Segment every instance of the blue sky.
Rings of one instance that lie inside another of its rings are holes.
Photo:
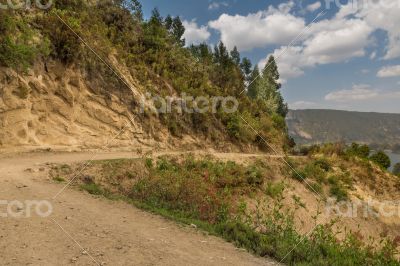
[[[275,1],[257,0],[198,0],[194,1],[172,0],[142,0],[145,17],[149,17],[153,8],[157,6],[163,16],[170,14],[174,16],[179,15],[185,22],[187,30],[185,36],[189,43],[196,43],[204,41],[212,45],[222,40],[230,47],[237,45],[242,55],[250,58],[254,64],[263,65],[264,61],[270,54],[274,54],[277,59],[283,85],[282,93],[292,109],[321,108],[400,113],[400,0],[382,0],[378,1],[366,0],[359,2],[340,0]]]

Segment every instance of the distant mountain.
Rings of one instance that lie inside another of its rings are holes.
[[[400,114],[371,113],[355,112],[332,110],[291,110],[288,115],[287,122],[289,129],[289,133],[295,140],[299,144],[314,144],[319,143],[343,141],[347,143],[356,142],[370,144],[374,144],[387,147],[400,144]]]

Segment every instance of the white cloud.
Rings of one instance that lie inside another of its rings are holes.
[[[274,50],[273,54],[276,59],[283,83],[288,79],[297,77],[303,75],[306,68],[313,67],[323,64],[327,64],[340,62],[348,60],[354,57],[360,57],[365,55],[364,47],[368,42],[368,37],[372,30],[366,23],[361,20],[354,19],[350,20],[336,19],[330,20],[324,20],[315,24],[310,26],[310,31],[306,40],[300,45],[288,47],[284,46]],[[267,61],[268,55],[266,59],[261,60],[259,65],[262,69]]]
[[[311,12],[313,12],[321,8],[322,4],[321,6],[321,2],[318,1],[312,4],[308,5],[306,9]]]
[[[282,46],[274,51],[273,54],[277,60],[280,73],[283,81],[303,75],[306,68],[312,67],[323,64],[337,63],[349,60],[355,57],[361,57],[366,55],[365,49],[370,43],[370,36],[374,29],[361,19],[357,18],[345,18],[344,15],[338,15],[330,19],[325,19],[314,23],[310,25],[308,30],[304,31],[304,37],[303,41],[295,46],[289,47]],[[260,67],[264,66],[266,59],[260,61]]]
[[[211,34],[208,30],[208,26],[198,26],[198,25],[195,20],[190,21],[190,22],[185,20],[184,22],[183,20],[183,24],[185,28],[185,34],[184,32],[183,38],[185,38],[186,42],[188,45],[193,44],[199,44],[206,41],[210,38]]]
[[[375,98],[379,95],[378,91],[374,90],[368,85],[362,84],[358,84],[360,85],[355,85],[351,88],[353,89],[345,90],[341,90],[333,92],[330,93],[325,96],[325,100],[329,101],[340,102],[358,101],[362,100],[366,100],[370,99]]]
[[[221,39],[226,45],[230,49],[236,45],[240,51],[248,51],[254,48],[262,48],[268,45],[275,44],[282,45],[290,42],[304,29],[305,25],[304,18],[297,17],[289,13],[294,5],[293,1],[279,5],[277,8],[271,6],[265,11],[260,11],[256,13],[246,15],[248,16],[223,14],[216,20],[208,22],[210,27],[219,31],[221,35]]]
[[[372,27],[386,31],[388,35],[388,43],[386,47],[386,53],[383,59],[392,59],[400,57],[400,15],[400,0],[380,0],[375,3],[372,1],[368,1],[364,4],[359,4],[357,11],[356,16],[362,19],[368,23]]]
[[[370,58],[371,60],[375,59],[377,55],[376,51],[375,51],[371,53]]]
[[[394,65],[392,66],[387,66],[382,68],[378,71],[377,76],[381,78],[394,77],[400,76],[400,65]]]
[[[208,9],[211,10],[216,10],[220,8],[221,7],[227,7],[230,5],[226,2],[213,2],[209,4]]]
[[[316,64],[323,64],[334,63],[344,61],[354,57],[360,57],[365,55],[365,47],[369,42],[369,35],[374,31],[368,24],[361,20],[357,19],[339,19],[335,18],[330,20],[326,20],[316,23],[311,26],[311,35],[304,43],[305,46],[304,51],[304,55],[312,57]]]

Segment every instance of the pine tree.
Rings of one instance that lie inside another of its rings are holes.
[[[183,36],[185,32],[185,28],[179,16],[178,16],[173,19],[172,28],[172,33],[177,43],[178,43],[183,47],[185,44],[185,39],[182,39]]]
[[[150,19],[150,22],[151,24],[162,25],[163,19],[159,12],[158,8],[154,8],[152,11],[152,15]]]
[[[240,67],[244,76],[245,76],[247,82],[249,83],[252,81],[250,80],[249,80],[251,76],[250,75],[252,72],[252,64],[250,60],[246,57],[244,57],[241,62]]]
[[[271,113],[276,113],[285,118],[288,112],[288,107],[283,98],[280,92],[281,85],[279,82],[280,75],[279,74],[277,65],[274,57],[270,56],[267,63],[262,72],[261,76],[257,77],[257,73],[259,74],[258,68],[254,69],[252,74],[249,79],[250,84],[248,90],[248,96],[251,98],[261,100],[265,106],[269,109]]]
[[[230,53],[230,57],[231,55],[232,60],[235,64],[239,66],[240,64],[241,57],[239,52],[236,46],[235,46],[233,50]]]
[[[137,0],[123,0],[122,5],[123,7],[127,9],[132,13],[135,20],[139,22],[142,22],[143,20],[143,14],[142,7],[141,3]]]
[[[230,58],[228,51],[226,47],[223,42],[220,42],[219,44],[215,46],[214,51],[214,56],[216,63],[220,65],[221,67],[225,68],[229,66]]]
[[[279,90],[281,88],[281,84],[278,81],[280,77],[278,70],[278,69],[274,56],[271,55],[269,58],[267,63],[263,71],[263,78],[266,78],[276,90]]]
[[[263,78],[262,76],[263,82],[262,88],[260,91],[260,96],[271,110],[276,113],[285,118],[288,112],[288,107],[283,98],[280,92],[281,85],[279,82],[280,75],[279,74],[278,67],[275,60],[274,56],[271,55],[269,58],[267,63],[263,71]]]
[[[165,28],[169,31],[173,30],[172,29],[173,20],[171,16],[169,15],[165,18],[164,22]]]
[[[258,66],[256,65],[251,73],[251,74],[249,77],[249,84],[247,92],[248,96],[253,99],[256,99],[258,95],[259,82],[261,78],[260,76],[260,72]]]

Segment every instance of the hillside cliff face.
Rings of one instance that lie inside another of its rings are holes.
[[[87,75],[77,68],[67,67],[54,61],[46,64],[47,71],[44,70],[44,64],[39,62],[25,74],[21,74],[9,68],[0,68],[0,148],[4,150],[14,150],[30,148],[35,149],[52,149],[71,150],[94,149],[109,149],[113,148],[135,150],[154,148],[183,147],[188,144],[194,147],[201,144],[212,147],[212,143],[202,140],[188,134],[181,138],[177,138],[171,135],[166,127],[161,124],[155,114],[145,118],[140,112],[142,95],[139,90],[105,94],[97,84],[88,82]],[[134,103],[125,101],[124,99],[131,99]],[[131,88],[135,88],[135,85],[131,84]]]
[[[291,110],[287,118],[287,122],[289,130],[289,134],[293,137],[298,144],[311,144],[335,142],[343,141],[347,143],[356,142],[370,144],[387,144],[392,145],[400,143],[400,114],[366,113],[330,110]]]

